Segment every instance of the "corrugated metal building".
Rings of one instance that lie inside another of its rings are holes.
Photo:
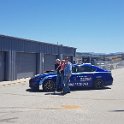
[[[59,45],[52,44],[35,41],[31,40],[18,38],[2,35],[0,35],[0,81],[7,80],[14,80],[22,78],[30,77],[36,74],[44,72],[44,71],[54,69],[54,67],[55,59],[59,57],[60,58],[62,59],[65,56],[69,56],[72,62],[73,60],[74,55],[75,57],[76,48]]]

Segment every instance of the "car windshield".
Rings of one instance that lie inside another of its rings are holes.
[[[48,70],[50,71],[45,71],[45,73],[54,74],[56,74],[56,71],[54,70]]]

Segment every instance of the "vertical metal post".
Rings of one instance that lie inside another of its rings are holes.
[[[14,51],[10,51],[6,52],[6,59],[5,72],[5,80],[16,80],[17,79],[16,66],[16,52]]]
[[[44,53],[37,53],[37,74],[45,72],[44,71]]]

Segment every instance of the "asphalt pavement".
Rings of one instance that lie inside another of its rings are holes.
[[[124,68],[120,69],[112,70],[112,74],[114,79],[113,85],[100,90],[88,89],[81,90],[77,89],[74,90],[70,93],[66,95],[62,95],[58,92],[59,93],[54,94],[51,92],[43,92],[42,89],[38,92],[33,92],[29,89],[28,84],[29,77],[28,79],[23,79],[15,81],[1,82],[0,83],[0,124],[10,124],[8,123],[17,124],[123,124],[124,122]]]

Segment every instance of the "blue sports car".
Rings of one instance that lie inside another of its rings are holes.
[[[105,86],[112,85],[113,81],[113,77],[112,76],[111,71],[105,70],[93,65],[89,64],[73,64],[72,70],[72,74],[69,83],[70,88],[72,87],[76,88],[78,87],[87,88],[91,88],[100,89],[104,87]],[[29,80],[29,87],[33,90],[39,90],[39,86],[42,85],[43,90],[46,91],[54,91],[55,87],[56,78],[57,76],[55,71],[48,71],[48,72],[41,74],[39,74],[33,77]],[[61,88],[60,85],[59,88]]]

